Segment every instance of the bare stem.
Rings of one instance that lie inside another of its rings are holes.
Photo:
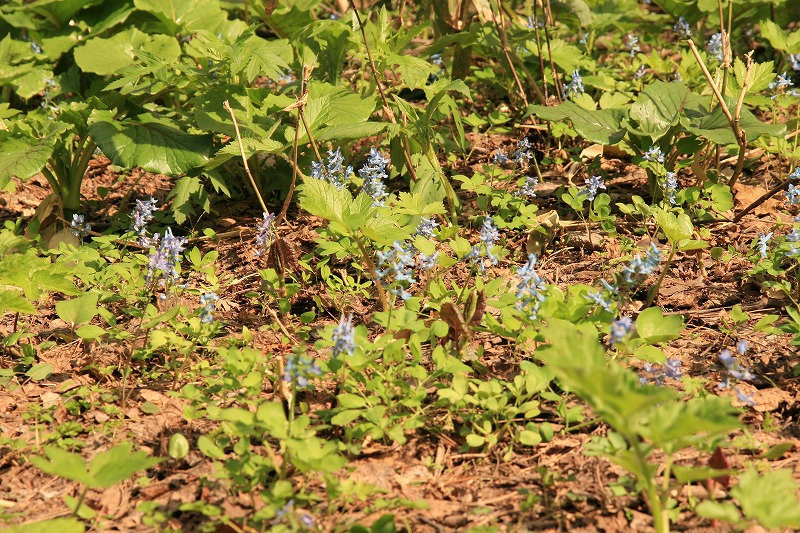
[[[304,64],[302,76],[300,94],[295,105],[297,109],[297,116],[293,146],[293,152],[292,159],[293,167],[292,178],[289,190],[281,211],[275,221],[276,226],[282,222],[286,215],[296,187],[297,178],[299,173],[298,161],[299,139],[300,124],[302,121],[318,159],[321,160],[317,147],[313,140],[311,132],[307,125],[303,111],[304,107],[307,102],[308,93],[307,84],[312,70],[311,66]]]
[[[228,100],[223,101],[223,106],[229,113],[233,122],[240,151],[244,167],[254,192],[256,195],[264,212],[269,212],[256,184],[249,167],[245,150],[239,128],[238,122]]]

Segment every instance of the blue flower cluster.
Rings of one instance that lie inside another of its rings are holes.
[[[85,217],[81,214],[73,214],[72,219],[70,225],[72,234],[76,237],[81,238],[87,236],[91,229],[91,224],[85,222]]]
[[[470,260],[473,264],[477,264],[482,272],[485,272],[485,267],[481,252],[481,247],[485,252],[486,256],[491,262],[494,265],[498,264],[499,258],[493,253],[493,249],[499,238],[499,232],[493,221],[491,216],[487,216],[484,220],[479,233],[480,243],[473,246],[471,250],[463,259]]]
[[[385,170],[389,160],[384,158],[380,151],[372,147],[366,162],[362,168],[358,171],[363,180],[362,190],[371,197],[373,198],[375,205],[383,205],[383,200],[388,194],[385,188],[384,180],[388,178]]]
[[[575,69],[572,74],[571,80],[569,84],[563,85],[562,92],[565,97],[567,97],[584,93],[585,91],[582,78],[578,69]]]
[[[707,45],[707,52],[715,57],[720,61],[723,61],[724,55],[722,37],[722,33],[715,33],[710,39]]]
[[[435,228],[439,226],[439,223],[435,221],[435,219],[426,217],[422,217],[415,233],[429,239],[435,238],[434,232]]]
[[[408,300],[412,295],[406,290],[416,281],[413,275],[415,262],[414,258],[416,250],[412,245],[405,245],[397,240],[391,248],[385,251],[378,251],[378,264],[375,271],[375,275],[378,281],[384,286],[395,285],[389,291],[404,300]]]
[[[332,352],[332,357],[335,359],[343,355],[352,356],[356,347],[354,337],[355,332],[352,323],[352,314],[346,320],[343,314],[336,328],[333,330],[331,339],[333,343]]]
[[[327,164],[317,161],[311,163],[311,177],[316,179],[327,180],[334,184],[337,188],[342,189],[346,184],[353,172],[352,166],[343,167],[344,159],[340,148],[337,147],[336,151],[328,150],[327,155]]]
[[[287,357],[282,378],[285,383],[294,383],[301,388],[308,386],[308,379],[312,377],[321,375],[322,371],[319,365],[318,361],[308,358],[298,354],[293,354]]]
[[[643,154],[643,158],[648,161],[654,161],[663,164],[665,161],[665,156],[663,152],[660,147],[656,146],[650,146],[650,148]]]
[[[593,201],[597,195],[600,188],[606,190],[607,188],[600,176],[592,176],[586,180],[585,178],[586,187],[580,190],[579,193],[580,196],[586,196],[587,200]]]
[[[534,176],[525,176],[525,181],[522,187],[514,194],[518,196],[523,196],[531,198],[536,198],[535,187],[539,185],[538,179]]]
[[[148,256],[148,272],[145,277],[146,283],[151,283],[155,282],[156,274],[160,272],[160,283],[163,288],[173,285],[178,281],[179,274],[177,267],[180,261],[180,256],[188,240],[183,237],[177,237],[173,235],[171,228],[167,228],[161,238],[157,232],[151,240],[152,246],[151,250]]]
[[[213,291],[202,295],[200,298],[201,307],[201,322],[209,324],[213,322],[213,317],[212,313],[216,310],[215,302],[219,300],[219,298]]]
[[[661,253],[655,243],[651,243],[650,248],[644,258],[638,255],[633,258],[629,264],[624,268],[620,274],[621,279],[624,283],[631,284],[637,283],[640,279],[653,273],[659,266],[663,258]]]
[[[676,197],[677,191],[679,185],[676,177],[674,172],[668,171],[663,181],[662,186],[665,198],[669,201],[670,204],[675,205],[676,201]]]
[[[515,306],[518,311],[527,311],[529,320],[536,320],[541,305],[546,299],[545,294],[546,286],[544,281],[537,273],[535,269],[538,259],[535,253],[530,253],[526,264],[522,267],[518,267],[516,274],[518,280],[515,295],[517,299]]]
[[[766,234],[759,234],[757,245],[760,257],[763,259],[767,258],[768,244],[771,239],[773,235],[773,232],[770,232]]]
[[[131,216],[131,231],[135,232],[139,237],[138,243],[142,246],[149,246],[150,242],[146,233],[146,226],[152,221],[157,202],[152,196],[147,200],[136,200],[134,210]]]
[[[689,24],[685,21],[683,16],[680,16],[678,20],[673,27],[673,31],[678,34],[679,37],[683,38],[687,38],[691,37],[692,32]]]
[[[257,227],[257,233],[255,239],[255,246],[256,250],[254,255],[257,257],[263,255],[268,250],[273,238],[272,231],[272,226],[275,219],[277,216],[264,211],[262,220]]]
[[[526,137],[523,137],[518,143],[516,148],[509,157],[502,149],[498,149],[495,153],[492,160],[493,164],[500,165],[507,165],[513,162],[513,163],[520,166],[523,162],[533,158],[532,146]]]
[[[738,381],[750,381],[754,380],[756,376],[752,374],[749,368],[744,367],[739,359],[732,356],[731,352],[727,349],[723,349],[719,356],[720,361],[728,372],[721,382],[718,386],[719,389],[727,389],[730,385],[730,377]],[[747,396],[740,391],[738,387],[733,387],[739,400],[754,407],[755,403],[751,396]],[[747,342],[743,340],[739,340],[736,345],[736,349],[739,356],[743,356],[749,348]]]
[[[626,37],[626,49],[629,50],[631,58],[635,56],[637,52],[641,51],[639,44],[639,38],[629,33]]]
[[[631,318],[627,316],[624,316],[620,318],[613,320],[610,327],[610,337],[609,342],[611,346],[621,343],[630,333],[633,328],[633,322]]]
[[[663,368],[659,368],[655,367],[649,363],[646,362],[640,374],[639,380],[642,385],[652,383],[657,386],[663,386],[665,378],[680,379],[682,375],[681,370],[681,363],[679,359],[674,359],[668,358],[664,364]]]

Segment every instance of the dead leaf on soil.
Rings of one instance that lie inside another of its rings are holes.
[[[749,185],[738,182],[733,186],[735,209],[738,211],[747,207],[767,193],[766,189],[757,185]],[[757,207],[751,212],[756,215],[771,215],[779,210],[781,203],[773,196]]]

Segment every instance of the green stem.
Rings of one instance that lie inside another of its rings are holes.
[[[389,312],[390,308],[386,292],[380,282],[375,276],[376,267],[364,245],[360,238],[356,235],[352,235],[355,241],[369,270],[370,275],[377,290],[380,301],[384,312]]]
[[[73,511],[72,515],[73,517],[77,517],[79,511],[88,492],[89,488],[87,485],[83,490],[78,500],[74,510]]]

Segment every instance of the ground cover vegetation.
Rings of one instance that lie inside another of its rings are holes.
[[[800,88],[800,7],[790,0],[505,0],[437,1],[9,0],[0,5],[0,337],[0,523],[10,531],[576,531],[800,529],[798,392],[800,328]]]

